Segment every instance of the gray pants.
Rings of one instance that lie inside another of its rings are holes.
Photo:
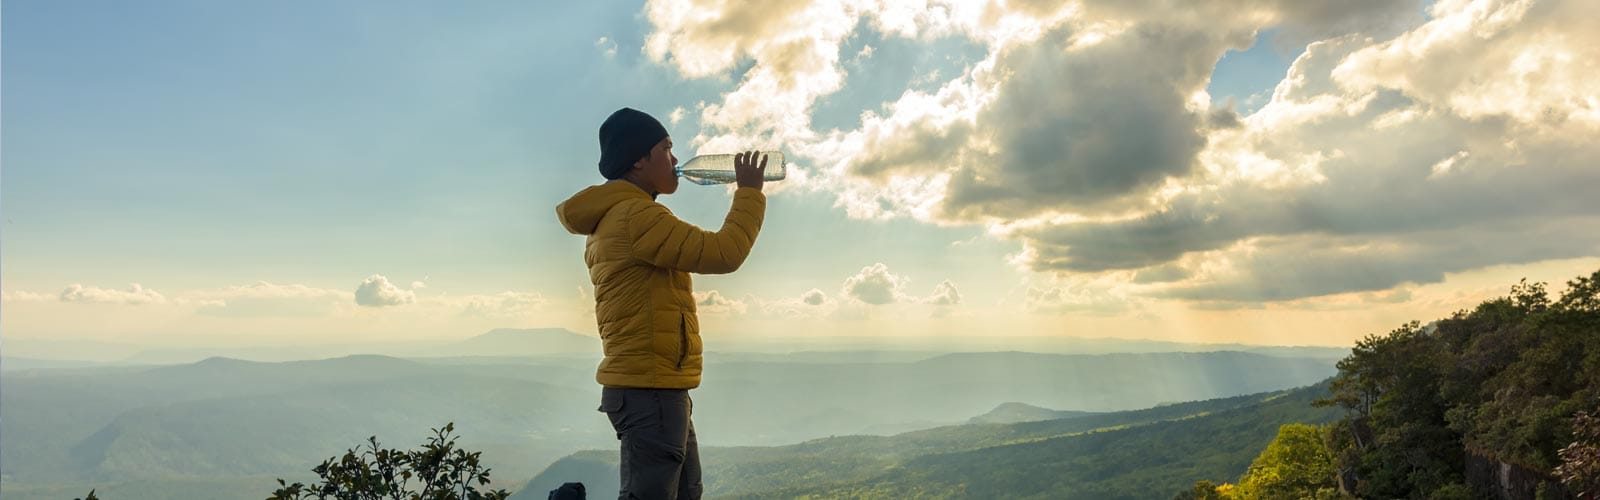
[[[613,388],[607,387],[602,389],[602,401],[599,410],[607,414],[621,442],[620,467],[621,480],[619,500],[649,500],[664,499],[699,500],[702,494],[701,469],[695,433],[692,421],[692,403],[687,390]]]

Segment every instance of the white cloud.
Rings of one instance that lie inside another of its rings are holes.
[[[1333,72],[1334,80],[1357,91],[1381,88],[1396,89],[1417,100],[1470,120],[1505,117],[1532,128],[1570,128],[1593,133],[1600,128],[1600,80],[1593,78],[1593,68],[1600,64],[1600,17],[1593,2],[1582,0],[1440,0],[1431,7],[1433,20],[1390,41],[1367,46],[1345,58]]]
[[[154,290],[145,288],[138,283],[134,283],[126,290],[105,289],[93,286],[86,286],[79,284],[73,284],[63,289],[57,296],[61,302],[140,305],[167,303],[166,297]]]
[[[876,263],[864,268],[858,273],[846,279],[843,285],[843,291],[845,295],[863,303],[875,305],[886,305],[902,301],[903,289],[908,279],[890,273],[886,265],[882,263]]]
[[[962,300],[962,296],[951,281],[946,280],[936,285],[932,294],[924,300],[927,303],[939,306],[951,306],[960,304]]]
[[[716,290],[693,293],[698,311],[705,313],[726,315],[743,314],[747,311],[747,305],[742,301],[726,297]]]
[[[669,121],[671,125],[678,125],[686,115],[686,108],[679,106],[674,108],[669,115]]]
[[[492,295],[474,295],[452,298],[453,302],[460,304],[462,316],[489,318],[527,318],[546,302],[541,294],[534,292],[524,292],[506,291]]]
[[[336,304],[350,299],[351,292],[320,288],[299,284],[276,284],[259,280],[255,284],[188,291],[177,294],[175,299],[180,303],[198,306],[197,313],[210,316],[237,317],[302,317],[326,315],[336,309]]]
[[[870,58],[874,54],[875,50],[871,45],[863,45],[862,49],[856,54],[855,59],[858,61],[864,60]]]
[[[606,58],[614,58],[617,53],[617,46],[614,40],[609,39],[608,37],[602,36],[595,43],[596,49],[597,47]]]
[[[394,306],[416,302],[416,296],[414,291],[402,289],[389,282],[387,278],[381,275],[374,274],[364,280],[355,292],[355,300],[358,305],[372,307]]]
[[[258,281],[252,285],[232,286],[215,289],[188,291],[178,294],[178,298],[193,300],[219,299],[224,300],[240,298],[343,298],[349,296],[349,292],[330,289],[317,288],[301,284],[276,284],[265,281]]]
[[[11,302],[31,302],[46,301],[56,299],[57,296],[49,294],[24,291],[0,291],[0,301]]]
[[[844,74],[838,63],[840,42],[853,31],[856,19],[855,6],[839,1],[805,1],[771,0],[740,2],[721,2],[686,0],[659,0],[646,5],[646,17],[656,30],[646,38],[645,53],[653,60],[669,64],[686,77],[697,78],[718,75],[749,59],[755,64],[743,74],[738,87],[723,96],[723,102],[709,105],[701,112],[701,124],[722,134],[697,137],[694,142],[706,149],[734,149],[752,146],[765,148],[809,136],[811,107],[818,97],[832,93],[842,86]]]

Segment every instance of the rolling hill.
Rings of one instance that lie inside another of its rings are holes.
[[[1325,383],[1299,389],[1171,405],[1148,409],[1017,424],[986,424],[953,426],[886,437],[846,436],[778,447],[702,448],[708,498],[1166,498],[1201,478],[1225,481],[1237,477],[1276,433],[1280,425],[1293,422],[1326,423],[1339,417],[1339,411],[1312,407],[1310,401],[1327,393]],[[616,451],[586,451],[561,459],[522,488],[513,498],[537,498],[564,481],[584,481],[596,499],[614,495],[617,488]]]

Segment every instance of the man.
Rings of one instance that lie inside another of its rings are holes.
[[[588,236],[584,257],[595,289],[596,315],[605,354],[595,379],[603,386],[600,409],[608,415],[621,443],[621,499],[699,499],[702,493],[701,472],[688,390],[700,385],[702,366],[702,344],[689,273],[720,274],[736,271],[751,251],[764,217],[763,173],[765,158],[757,166],[754,152],[736,155],[737,188],[730,210],[719,232],[705,231],[675,217],[656,197],[675,192],[678,185],[671,138],[659,121],[642,112],[623,107],[606,119],[599,129],[601,152],[599,171],[609,182],[584,189],[556,207],[559,219],[571,233]]]

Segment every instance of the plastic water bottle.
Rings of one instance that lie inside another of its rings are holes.
[[[732,183],[736,181],[735,168],[735,154],[699,155],[676,167],[678,175],[696,184],[707,185]],[[762,155],[766,156],[767,164],[764,170],[764,181],[771,181],[785,179],[785,159],[783,153],[776,151],[761,151],[755,161],[759,167]]]

